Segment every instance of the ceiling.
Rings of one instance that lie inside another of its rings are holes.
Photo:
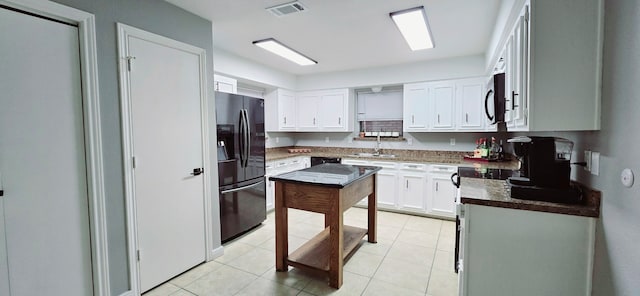
[[[501,0],[298,0],[306,7],[306,11],[281,17],[276,17],[264,9],[292,1],[284,0],[165,0],[179,7],[212,21],[214,30],[214,47],[272,68],[296,75],[300,75],[384,66],[472,55],[484,54],[488,46]],[[412,52],[389,17],[390,12],[411,8],[424,5],[436,48]],[[300,66],[257,47],[251,41],[274,38],[313,59],[318,61],[318,65]]]

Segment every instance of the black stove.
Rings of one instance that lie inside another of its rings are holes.
[[[502,169],[492,168],[484,168],[462,167],[458,167],[458,174],[460,177],[473,178],[486,179],[505,180],[513,176],[519,176],[520,174],[519,170]]]

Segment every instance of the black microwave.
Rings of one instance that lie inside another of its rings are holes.
[[[487,118],[492,125],[494,124],[503,123],[505,120],[505,73],[499,73],[493,75],[489,81],[487,88],[487,92],[485,98],[485,111]]]

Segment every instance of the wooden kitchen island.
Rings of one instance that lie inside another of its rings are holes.
[[[377,216],[376,195],[376,174],[381,168],[377,167],[336,164],[324,164],[301,170],[270,177],[275,183],[276,194],[275,200],[276,271],[287,271],[289,266],[304,269],[323,272],[329,277],[329,286],[336,288],[341,288],[343,281],[343,267],[344,259],[350,257],[366,234],[370,243],[376,243],[376,220]],[[291,208],[325,214],[325,229],[288,256],[288,208]],[[343,224],[343,213],[365,197],[368,197],[368,230]]]

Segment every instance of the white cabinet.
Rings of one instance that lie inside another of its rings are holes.
[[[512,131],[554,131],[599,130],[601,121],[601,87],[604,10],[603,0],[565,1],[533,1],[527,0],[513,4],[521,6],[504,11],[512,11],[514,15],[506,15],[504,19],[514,20],[506,24],[490,62],[495,64],[501,56],[507,61],[506,75],[507,98],[506,111],[507,130]]]
[[[382,168],[377,174],[377,180],[376,195],[378,206],[384,208],[396,208],[398,204],[398,172],[396,163],[388,162],[372,162],[371,165],[382,167]]]
[[[596,218],[541,212],[464,204],[463,219],[460,270],[459,275],[460,295],[519,295],[523,296],[544,295],[591,295],[592,277],[595,242]]]
[[[266,129],[268,132],[277,131],[283,131],[292,132],[296,131],[305,132],[313,131],[320,132],[346,132],[353,131],[353,127],[352,100],[348,89],[338,89],[314,91],[294,92],[282,89],[277,89],[265,95],[265,103]]]
[[[428,113],[429,109],[429,103],[428,99],[429,93],[428,83],[415,83],[413,84],[405,84],[403,88],[403,130],[407,132],[417,132],[428,131],[428,127],[427,123],[429,119]]]
[[[216,74],[214,74],[214,90],[216,91],[228,93],[237,94],[237,80],[235,79]]]
[[[348,106],[348,92],[344,91],[333,91],[321,95],[320,100],[319,117],[322,131],[346,131],[347,129],[346,122]]]
[[[451,180],[451,175],[457,171],[457,166],[437,165],[431,165],[429,176],[430,191],[427,197],[427,212],[431,214],[451,218],[455,217],[455,200],[457,187],[456,189]]]
[[[455,81],[445,81],[441,82],[430,84],[430,97],[433,104],[432,122],[431,126],[433,130],[454,130],[454,117],[455,95]]]
[[[282,89],[277,89],[271,92],[270,92],[265,95],[265,126],[267,132],[274,131],[296,131],[296,101],[294,92]]]
[[[485,78],[474,78],[470,79],[465,79],[456,82],[456,87],[457,119],[457,129],[469,131],[479,131],[486,130],[484,126],[488,125],[488,120],[485,114],[484,98],[485,92],[484,86],[485,82]],[[495,126],[492,127],[495,131]]]
[[[474,78],[406,84],[404,86],[403,105],[404,109],[403,128],[404,132],[454,132],[461,131],[465,132],[474,131],[495,131],[495,126],[485,127],[487,121],[484,109],[484,93],[485,77]]]
[[[349,131],[353,131],[353,126],[349,124],[352,116],[349,112],[350,108],[349,92],[348,89],[336,89],[332,90],[306,91],[296,93],[298,123],[296,131],[320,131],[324,132]]]
[[[320,105],[320,95],[316,93],[306,93],[298,93],[296,98],[297,108],[297,131],[315,131],[319,129],[318,120],[318,109]]]
[[[400,181],[399,196],[399,208],[403,210],[421,213],[425,213],[426,209],[426,204],[425,200],[426,196],[427,179],[426,164],[403,163],[400,166],[399,177]]]

